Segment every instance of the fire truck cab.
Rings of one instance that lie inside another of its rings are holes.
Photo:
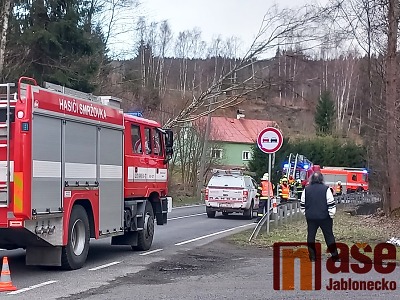
[[[26,265],[60,266],[65,269],[76,269],[84,266],[89,248],[89,240],[111,237],[111,245],[126,245],[138,250],[148,250],[152,244],[154,233],[154,223],[162,225],[167,223],[168,201],[173,201],[168,195],[167,172],[169,160],[172,154],[173,139],[172,130],[165,130],[156,122],[124,113],[120,106],[122,100],[108,96],[96,96],[48,83],[41,88],[33,78],[20,77],[18,84],[1,84],[0,88],[4,90],[0,98],[0,248],[9,249],[26,248]]]

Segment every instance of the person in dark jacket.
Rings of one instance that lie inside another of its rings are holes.
[[[333,260],[339,260],[334,234],[333,236],[333,221],[336,211],[336,207],[334,198],[330,188],[323,183],[323,175],[319,172],[314,172],[310,179],[310,183],[303,191],[300,202],[300,210],[305,215],[307,223],[307,240],[310,260],[314,262],[316,258],[315,241],[316,233],[319,227],[323,231],[324,238]]]

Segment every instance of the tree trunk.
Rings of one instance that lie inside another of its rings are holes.
[[[398,154],[396,140],[397,133],[396,118],[395,114],[396,110],[397,90],[397,65],[396,61],[397,41],[398,16],[397,11],[397,0],[389,0],[388,19],[388,38],[386,62],[386,108],[387,116],[386,120],[387,154],[387,162],[390,210],[393,215],[400,207],[400,186],[398,183],[398,161],[397,156]]]
[[[5,55],[7,39],[7,35],[9,19],[10,14],[11,10],[11,0],[4,0],[4,6],[3,4],[1,19],[2,23],[2,27],[0,41],[0,77],[4,76],[3,75],[5,59]]]

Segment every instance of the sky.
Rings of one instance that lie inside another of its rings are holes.
[[[144,15],[148,21],[157,21],[168,20],[172,30],[176,36],[179,31],[189,30],[197,27],[201,30],[203,40],[207,41],[211,41],[213,37],[220,35],[223,39],[234,36],[238,37],[242,42],[241,46],[246,49],[250,46],[256,35],[262,23],[263,18],[266,12],[277,2],[269,0],[141,0],[140,13]],[[281,8],[287,7],[292,8],[306,4],[316,3],[326,3],[327,0],[282,0],[278,2]]]

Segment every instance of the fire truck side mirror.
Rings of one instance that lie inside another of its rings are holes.
[[[170,129],[166,129],[165,132],[166,132],[165,145],[167,149],[170,148],[172,149],[173,147],[173,131]]]
[[[170,158],[166,160],[168,161],[172,156],[173,154],[173,131],[170,129],[166,129],[165,132],[165,143],[166,155]]]

